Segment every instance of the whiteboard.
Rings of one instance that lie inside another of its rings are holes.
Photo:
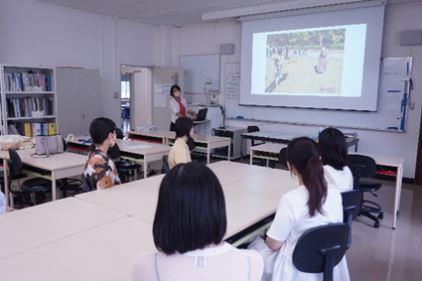
[[[183,68],[184,72],[184,91],[187,93],[202,94],[206,94],[218,92],[219,88],[220,66],[220,54],[214,54],[210,55],[199,55],[179,56],[179,65]]]
[[[406,128],[408,105],[411,98],[409,95],[409,80],[411,75],[412,63],[412,57],[403,57],[399,58],[384,58],[381,64],[380,81],[377,111],[373,112],[334,110],[289,108],[279,107],[247,106],[239,106],[239,95],[234,95],[230,92],[230,101],[226,100],[225,107],[227,118],[235,118],[239,116],[249,120],[264,121],[271,121],[298,125],[333,126],[348,128],[390,131],[405,132]],[[237,88],[232,85],[226,85],[227,81],[233,82],[232,77],[238,72],[238,66],[229,65],[225,65],[224,82],[224,90],[226,95],[226,89],[230,89]]]

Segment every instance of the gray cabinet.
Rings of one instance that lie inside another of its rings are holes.
[[[59,129],[59,133],[66,137],[69,133],[76,136],[89,134],[89,127],[90,123],[93,119],[102,115],[101,83],[100,78],[99,71],[88,69],[64,67],[60,67],[56,69],[57,92],[57,108]]]

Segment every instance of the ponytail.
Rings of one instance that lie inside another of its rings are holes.
[[[327,194],[327,186],[323,174],[323,167],[320,159],[318,155],[312,155],[308,160],[306,164],[304,173],[302,175],[302,180],[309,193],[309,199],[308,201],[309,213],[312,218],[317,212],[322,213],[322,209],[323,201]]]
[[[297,138],[290,142],[287,148],[286,155],[287,153],[287,160],[292,167],[298,172],[309,194],[308,204],[309,210],[309,214],[312,218],[317,212],[322,213],[322,206],[327,194],[327,185],[324,177],[324,173],[322,164],[316,143],[312,139],[305,137]]]

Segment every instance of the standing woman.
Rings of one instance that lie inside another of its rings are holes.
[[[90,134],[93,144],[89,154],[84,173],[84,175],[91,189],[104,189],[121,183],[113,161],[108,154],[108,150],[116,144],[116,126],[114,122],[107,118],[101,117],[93,120],[90,125]]]
[[[181,96],[181,88],[177,85],[173,85],[170,90],[170,96],[171,94],[170,103],[170,108],[172,112],[171,118],[170,131],[175,131],[175,124],[176,120],[180,117],[187,117],[187,114],[195,115],[195,112],[192,111],[187,108],[187,104],[185,99]]]

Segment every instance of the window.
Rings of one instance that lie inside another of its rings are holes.
[[[121,98],[124,99],[130,99],[130,82],[128,81],[121,81]]]

